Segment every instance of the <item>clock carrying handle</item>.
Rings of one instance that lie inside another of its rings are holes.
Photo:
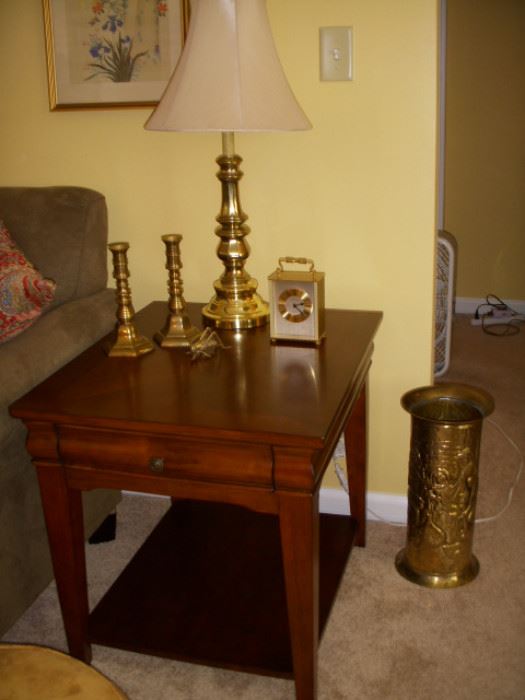
[[[284,271],[283,263],[294,264],[309,265],[309,272],[314,272],[314,261],[311,259],[303,257],[292,257],[288,256],[279,258],[278,263],[280,270]]]

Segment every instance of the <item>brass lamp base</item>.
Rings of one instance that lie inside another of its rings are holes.
[[[214,285],[217,293],[203,309],[202,313],[204,324],[218,328],[236,330],[243,330],[265,325],[268,321],[269,315],[269,306],[259,295],[256,291],[257,284],[256,280],[250,279],[246,285],[247,291],[246,295],[238,299],[228,297],[228,290],[223,290],[220,279],[216,281]]]
[[[214,233],[221,239],[217,249],[217,255],[224,265],[224,271],[220,279],[214,282],[215,295],[202,310],[203,320],[206,325],[226,329],[243,330],[265,325],[269,319],[269,305],[256,293],[257,283],[243,267],[250,251],[245,238],[251,230],[245,223],[247,216],[242,210],[239,198],[238,183],[242,176],[239,166],[242,160],[234,151],[234,135],[230,131],[222,134],[223,153],[216,161],[220,167],[217,177],[221,183],[221,210],[216,220],[219,224]]]

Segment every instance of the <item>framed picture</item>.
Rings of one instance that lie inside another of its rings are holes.
[[[50,106],[51,110],[140,106],[154,105],[158,103],[180,55],[189,20],[189,0],[43,0]]]

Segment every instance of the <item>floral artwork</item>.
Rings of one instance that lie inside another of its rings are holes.
[[[50,96],[52,109],[62,107],[131,104],[139,103],[153,104],[159,100],[182,50],[184,9],[190,0],[44,0],[48,57],[53,59],[50,74]]]
[[[167,24],[168,8],[167,3],[154,0],[131,1],[127,0],[99,0],[91,3],[88,23],[89,27],[89,40],[83,42],[92,61],[86,61],[86,70],[91,70],[85,79],[89,80],[97,78],[120,82],[128,82],[139,77],[142,68],[149,65],[160,66],[161,62],[163,24]]]

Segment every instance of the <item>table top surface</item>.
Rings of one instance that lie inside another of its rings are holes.
[[[370,362],[373,339],[383,316],[380,312],[366,311],[326,310],[326,338],[320,347],[297,344],[271,344],[268,326],[240,332],[219,331],[226,349],[219,349],[211,359],[192,360],[185,349],[157,349],[139,358],[108,358],[103,349],[108,337],[97,343],[12,405],[11,414],[27,421],[31,420],[173,434],[217,437],[322,447],[332,423],[361,382]],[[134,322],[138,331],[150,337],[164,325],[168,310],[166,302],[153,302],[135,316]],[[201,326],[201,304],[187,304],[187,309],[195,325]]]

